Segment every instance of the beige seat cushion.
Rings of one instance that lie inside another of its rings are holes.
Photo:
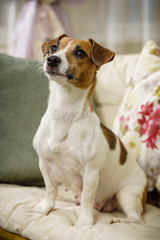
[[[157,208],[150,205],[146,205],[145,213],[143,216],[144,224],[124,224],[120,223],[114,224],[109,224],[110,219],[116,216],[125,217],[125,216],[122,212],[104,213],[100,213],[94,210],[94,214],[95,224],[92,226],[87,226],[79,228],[75,226],[79,212],[81,206],[77,206],[73,203],[56,201],[55,211],[53,211],[47,216],[31,212],[32,206],[37,202],[43,199],[45,192],[44,188],[32,187],[24,187],[13,185],[6,185],[2,184],[0,187],[0,227],[7,230],[21,235],[32,240],[83,240],[109,240],[113,239],[124,240],[159,240],[160,234],[160,209]]]

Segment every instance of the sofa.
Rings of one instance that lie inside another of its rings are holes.
[[[0,191],[0,239],[7,239],[53,240],[126,240],[160,240],[160,212],[158,196],[151,193],[159,190],[159,166],[157,162],[151,166],[153,174],[148,175],[150,170],[143,168],[145,160],[155,162],[150,159],[143,159],[144,151],[148,151],[149,139],[146,143],[146,135],[149,132],[140,132],[143,123],[139,120],[141,116],[142,108],[149,100],[147,98],[145,103],[141,104],[138,97],[129,100],[128,96],[130,97],[135,90],[136,81],[145,81],[156,76],[160,84],[160,50],[153,41],[148,41],[140,54],[121,55],[117,55],[113,61],[103,66],[97,74],[98,81],[95,93],[93,99],[93,106],[102,123],[113,130],[121,139],[124,143],[131,147],[135,155],[135,161],[137,160],[145,172],[149,182],[149,192],[152,198],[146,203],[143,215],[143,224],[130,223],[128,224],[123,223],[109,224],[110,219],[116,216],[125,217],[124,213],[119,210],[109,213],[101,213],[94,209],[94,226],[75,227],[80,207],[74,203],[74,194],[71,190],[66,191],[65,186],[59,185],[59,192],[54,211],[52,211],[46,216],[39,213],[33,213],[32,208],[35,204],[42,200],[45,194],[45,189],[43,179],[39,170],[38,161],[38,157],[32,146],[32,140],[39,124],[41,118],[47,106],[48,92],[48,81],[43,72],[41,63],[37,61],[22,59],[0,54],[0,106],[1,110],[0,115]],[[150,156],[159,153],[159,135],[157,135],[155,145],[152,149]],[[127,114],[132,114],[135,119],[134,123],[139,124],[139,128],[132,129],[133,124]],[[154,85],[156,94],[153,101],[159,102],[155,99],[160,97],[158,85]],[[145,98],[139,89],[140,96]],[[134,108],[137,103],[137,109]]]

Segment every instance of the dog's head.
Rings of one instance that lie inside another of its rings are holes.
[[[44,64],[44,70],[49,79],[57,81],[60,83],[68,83],[83,89],[87,89],[92,83],[95,78],[95,74],[97,69],[104,64],[110,61],[114,58],[115,53],[108,49],[104,48],[92,39],[87,40],[87,41],[69,38],[67,35],[62,35],[54,40],[47,41],[42,44],[42,49],[44,56],[48,53],[48,57]]]

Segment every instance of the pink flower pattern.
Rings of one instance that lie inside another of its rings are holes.
[[[141,111],[138,113],[141,114],[141,119],[138,119],[138,122],[141,127],[141,133],[142,135],[146,134],[147,136],[147,138],[142,142],[145,142],[147,146],[147,147],[151,147],[153,149],[158,149],[156,145],[157,140],[160,135],[160,105],[158,105],[155,109],[154,111],[153,107],[153,103],[151,103],[147,102],[146,104],[141,106]]]

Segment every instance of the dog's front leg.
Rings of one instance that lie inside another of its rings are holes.
[[[40,203],[36,205],[33,209],[34,212],[38,212],[46,215],[47,214],[52,210],[54,209],[55,201],[55,199],[57,195],[58,182],[54,179],[50,172],[50,166],[45,162],[41,159],[40,158],[39,163],[40,169],[42,173],[46,188],[46,192],[45,197]]]
[[[80,214],[76,225],[79,226],[92,225],[94,220],[93,217],[93,204],[95,196],[97,189],[99,178],[99,169],[94,169],[88,165],[85,169],[83,179],[83,188],[81,198],[81,203]]]

